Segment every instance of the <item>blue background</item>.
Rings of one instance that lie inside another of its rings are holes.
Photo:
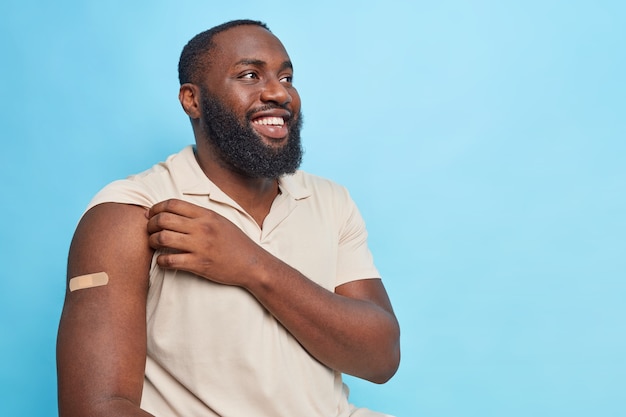
[[[0,106],[2,219],[0,299],[0,416],[56,416],[55,337],[64,294],[67,249],[76,223],[92,195],[109,181],[143,170],[192,141],[191,128],[177,101],[176,65],[181,48],[196,33],[227,20],[244,17],[264,20],[285,44],[295,64],[295,81],[304,102],[305,170],[329,177],[349,187],[367,222],[371,246],[402,325],[403,362],[395,378],[383,387],[349,378],[353,402],[400,416],[626,416],[626,81],[626,5],[617,1],[316,1],[299,4],[273,2],[5,0],[0,4]]]

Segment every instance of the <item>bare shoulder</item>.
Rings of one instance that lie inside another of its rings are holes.
[[[80,275],[106,271],[108,275],[125,272],[130,274],[147,272],[152,252],[148,244],[146,209],[138,206],[114,203],[104,203],[91,208],[82,218],[73,237],[68,260],[68,279]]]
[[[68,284],[62,316],[59,335],[61,340],[66,331],[79,333],[82,337],[92,337],[96,333],[114,332],[114,327],[121,323],[131,324],[138,327],[144,325],[145,307],[149,282],[149,274],[152,251],[149,246],[146,225],[145,209],[137,206],[109,203],[92,207],[80,221],[73,238],[68,258],[67,280],[93,274],[106,274],[106,285],[76,289],[72,292]]]

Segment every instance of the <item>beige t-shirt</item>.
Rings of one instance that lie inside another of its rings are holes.
[[[141,407],[159,417],[175,416],[230,417],[377,417],[385,415],[364,409],[357,409],[348,403],[348,395],[340,374],[321,364],[306,352],[292,335],[263,308],[250,293],[238,287],[217,284],[187,272],[162,270],[155,262],[158,252],[152,260],[147,308],[147,361]],[[367,246],[367,234],[363,220],[346,190],[333,182],[299,171],[279,179],[280,191],[261,229],[244,210],[206,177],[195,159],[193,147],[189,146],[144,173],[111,183],[95,196],[89,207],[106,202],[128,203],[147,207],[166,199],[177,198],[211,209],[230,220],[262,247],[328,290],[353,280],[380,277]]]

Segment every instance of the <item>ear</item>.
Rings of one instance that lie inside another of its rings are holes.
[[[200,97],[200,92],[198,86],[190,83],[186,83],[181,86],[179,92],[179,100],[186,114],[192,119],[199,119],[201,114]]]

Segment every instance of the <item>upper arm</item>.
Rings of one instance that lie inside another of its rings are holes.
[[[365,378],[371,381],[379,383],[383,383],[393,376],[397,370],[400,362],[400,328],[387,293],[380,278],[356,280],[346,283],[335,288],[335,293],[341,296],[350,298],[369,305],[367,309],[361,310],[358,327],[366,327],[372,330],[371,339],[364,338],[371,342],[371,346],[376,346],[375,351],[382,352],[382,355],[370,355],[370,361],[377,357],[383,371],[375,378]]]
[[[70,249],[68,261],[68,280],[74,277],[97,272],[106,272],[109,277],[108,285],[66,292],[65,302],[59,328],[57,344],[57,353],[59,408],[61,415],[97,415],[97,408],[104,409],[111,399],[128,401],[138,406],[141,398],[146,352],[146,301],[152,252],[148,244],[145,209],[137,206],[109,203],[94,206],[84,215],[76,230]]]

